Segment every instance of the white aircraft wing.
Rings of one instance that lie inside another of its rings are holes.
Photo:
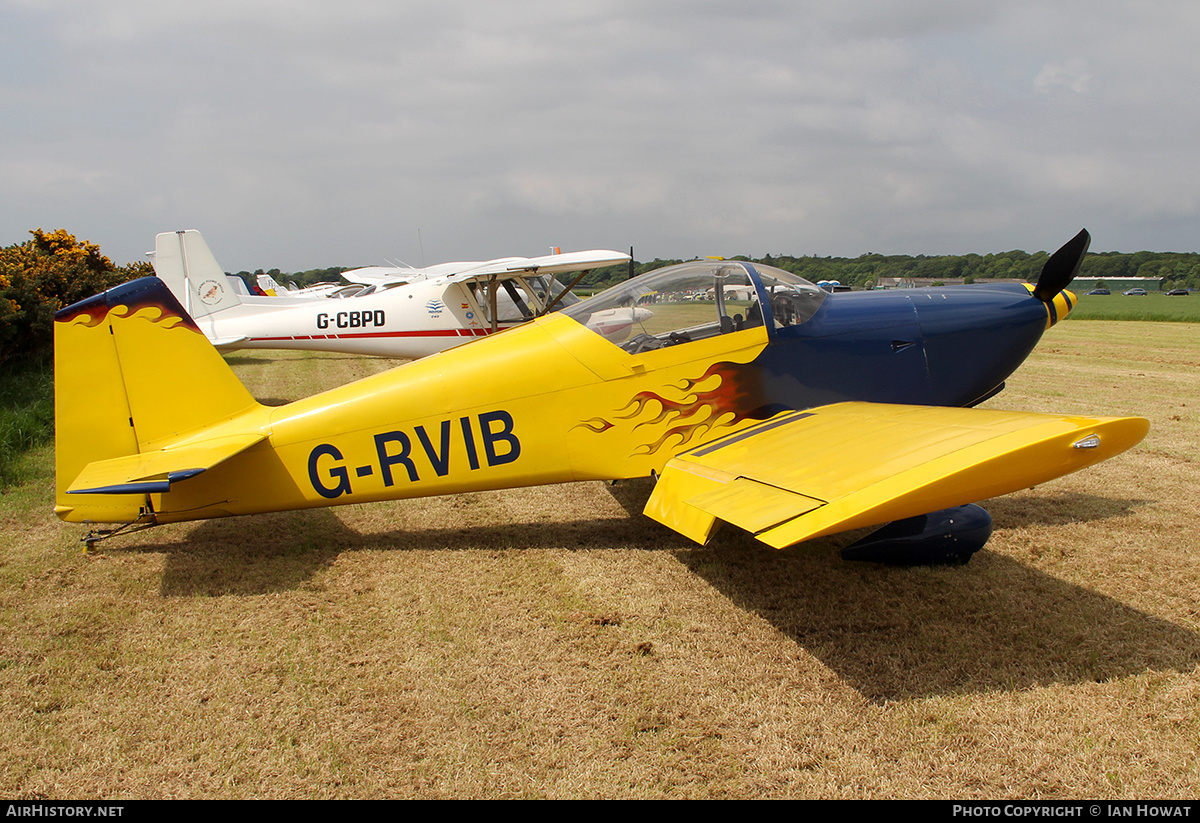
[[[504,258],[472,264],[462,264],[470,267],[454,273],[474,276],[529,271],[541,274],[552,274],[581,271],[624,263],[631,259],[628,254],[611,250],[589,250],[548,255],[531,258]]]
[[[416,279],[421,279],[427,276],[427,271],[408,267],[393,267],[371,266],[342,272],[341,276],[349,282],[364,285],[387,285],[408,283]]]
[[[488,261],[463,261],[437,264],[423,269],[373,266],[343,272],[342,277],[352,283],[367,285],[389,285],[406,283],[419,279],[455,275],[484,276],[528,271],[549,274],[583,271],[627,262],[630,258],[628,254],[610,250],[588,250],[548,255],[533,258],[515,257],[500,258]]]

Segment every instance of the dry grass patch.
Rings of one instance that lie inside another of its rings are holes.
[[[1193,409],[1200,344],[1195,325],[1061,323],[991,406],[1087,413],[1142,413],[1154,426],[1144,447],[1091,471],[988,503],[998,527],[989,547],[964,568],[898,570],[842,563],[835,554],[846,536],[775,552],[730,529],[702,549],[637,515],[645,485],[578,484],[161,527],[81,554],[78,528],[53,521],[48,449],[39,478],[7,492],[0,521],[0,696],[7,708],[0,726],[0,792],[13,797],[1193,797],[1200,788],[1195,742],[1200,738],[1200,568],[1195,549],[1200,424]],[[232,358],[255,395],[281,401],[391,366],[388,361],[271,352]]]

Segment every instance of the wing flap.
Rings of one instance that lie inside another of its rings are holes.
[[[170,484],[192,477],[226,460],[265,439],[265,434],[247,434],[220,438],[182,446],[89,463],[67,489],[67,494],[104,494],[163,493],[169,490]]]
[[[691,504],[705,511],[723,511],[726,515],[721,518],[739,527],[756,534],[825,505],[825,501],[742,477],[727,484],[697,495]]]
[[[721,520],[742,526],[770,545],[779,548],[819,536],[909,517],[1000,495],[1042,483],[1111,457],[1139,442],[1149,429],[1143,418],[1092,418],[971,409],[843,403],[797,413],[789,412],[680,455],[668,462],[644,513],[703,543]]]

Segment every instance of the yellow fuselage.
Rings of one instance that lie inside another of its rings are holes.
[[[252,404],[223,421],[195,431],[167,432],[140,446],[143,451],[184,447],[191,441],[261,434],[264,440],[165,493],[117,495],[65,494],[60,486],[58,514],[70,521],[120,522],[136,519],[148,507],[157,523],[580,480],[649,476],[698,437],[718,435],[750,423],[737,407],[719,401],[722,374],[705,374],[713,362],[748,363],[767,345],[767,332],[761,327],[633,356],[568,317],[552,314],[526,326],[464,346],[278,408]],[[160,318],[145,309],[113,323],[160,325]],[[197,333],[181,324],[168,331],[176,338]],[[88,333],[67,328],[59,334]],[[138,328],[120,330],[137,336]]]

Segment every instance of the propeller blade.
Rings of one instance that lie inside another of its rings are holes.
[[[1040,300],[1049,304],[1056,295],[1063,291],[1078,273],[1090,244],[1090,235],[1085,228],[1049,257],[1032,294]]]

